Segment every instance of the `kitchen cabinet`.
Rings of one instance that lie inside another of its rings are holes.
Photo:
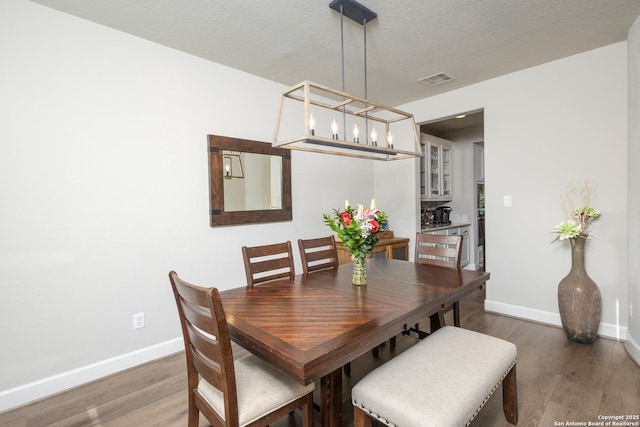
[[[475,175],[476,182],[484,182],[485,178],[484,165],[484,146],[480,143],[475,143],[474,146],[474,165]]]
[[[475,262],[477,269],[484,270],[485,252],[485,179],[484,156],[484,142],[474,143],[474,172],[476,180],[475,198],[476,208],[475,218],[476,222],[475,235]]]
[[[449,235],[462,235],[462,247],[460,263],[461,268],[467,267],[470,263],[470,245],[469,241],[470,235],[470,226],[466,226],[447,230]]]
[[[470,263],[470,225],[464,225],[460,226],[452,225],[454,226],[439,229],[434,231],[423,231],[423,233],[428,234],[453,235],[462,235],[462,246],[460,263],[460,267],[463,268],[467,267]]]
[[[408,260],[408,256],[409,238],[394,237],[393,231],[388,230],[379,234],[379,242],[374,246],[371,257],[384,257],[390,259]],[[351,263],[351,256],[346,249],[346,248],[340,241],[336,241],[336,245],[338,256],[338,260],[339,264]]]
[[[421,199],[425,200],[452,200],[452,194],[453,161],[452,150],[452,142],[423,133],[421,135],[422,155],[420,173]]]

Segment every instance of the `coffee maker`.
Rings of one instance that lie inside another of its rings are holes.
[[[434,212],[434,217],[433,224],[439,224],[446,225],[451,224],[450,217],[451,208],[447,206],[442,206],[436,208]]]

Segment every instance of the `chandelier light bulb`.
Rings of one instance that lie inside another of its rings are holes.
[[[337,122],[334,117],[334,119],[332,121],[331,126],[332,134],[332,138],[337,140],[338,138],[338,126]]]
[[[370,135],[371,137],[372,144],[373,146],[377,146],[377,132],[375,128],[373,128]]]
[[[310,133],[311,135],[315,135],[315,130],[316,122],[315,118],[313,114],[310,114],[309,121],[309,127]]]
[[[355,143],[359,143],[359,129],[357,124],[356,122],[353,126],[353,133],[354,141]]]

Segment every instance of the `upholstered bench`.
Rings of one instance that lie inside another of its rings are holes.
[[[408,427],[455,427],[468,426],[486,402],[501,383],[503,387],[503,409],[507,420],[512,424],[517,424],[516,346],[504,340],[458,327],[447,326],[438,330],[401,354],[369,373],[352,388],[352,402],[354,406],[354,427],[371,426],[373,418],[389,426]]]

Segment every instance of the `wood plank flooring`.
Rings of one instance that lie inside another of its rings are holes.
[[[463,327],[509,340],[518,346],[518,363],[517,367],[519,410],[519,426],[534,427],[558,426],[568,422],[598,422],[598,415],[616,415],[631,416],[640,414],[640,368],[629,358],[620,342],[600,338],[592,345],[575,344],[566,339],[562,329],[483,312],[483,293],[479,291],[461,301]],[[25,406],[0,414],[0,427],[136,426],[186,427],[187,413],[186,372],[183,353],[178,353]],[[415,343],[414,337],[398,336],[396,351],[390,351],[388,344],[380,347],[380,359],[374,359],[370,352],[353,362],[351,376],[343,379],[344,394],[343,416],[345,426],[353,426],[349,392],[352,386],[367,372]],[[508,427],[502,411],[502,395],[500,387],[474,420],[471,427]],[[297,412],[274,423],[273,427],[289,427],[302,425]],[[452,324],[451,313],[445,316],[448,324]],[[210,425],[202,418],[200,426]],[[245,351],[237,347],[236,356]]]

